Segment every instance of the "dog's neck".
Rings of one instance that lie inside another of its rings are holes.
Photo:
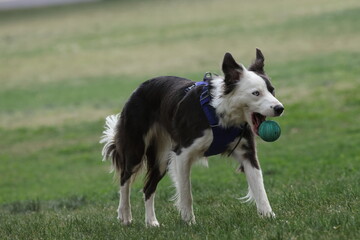
[[[217,115],[219,119],[219,124],[224,127],[236,127],[246,123],[245,115],[243,110],[246,106],[239,104],[234,104],[234,103],[231,97],[234,93],[230,93],[226,95],[224,94],[225,88],[225,83],[223,78],[219,76],[211,80],[210,83],[211,88],[210,89],[212,98],[210,103],[215,109]]]

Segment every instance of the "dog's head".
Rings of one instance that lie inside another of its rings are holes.
[[[247,69],[242,65],[236,62],[230,53],[226,53],[223,60],[222,69],[225,75],[224,80],[224,85],[222,98],[226,101],[227,108],[231,111],[231,115],[236,114],[242,117],[242,122],[244,120],[250,124],[252,130],[257,134],[259,126],[267,117],[275,117],[280,116],[283,112],[284,108],[281,102],[275,98],[275,90],[270,81],[269,77],[265,74],[264,67],[264,57],[262,53],[259,49],[256,49],[256,59],[252,65]],[[236,115],[228,119],[236,119]]]

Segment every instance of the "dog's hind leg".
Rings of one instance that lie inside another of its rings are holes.
[[[130,194],[131,178],[129,178],[125,183],[120,186],[120,198],[118,210],[118,218],[121,222],[122,224],[127,225],[131,224],[132,220],[131,206],[130,201]]]
[[[167,169],[160,169],[157,162],[157,152],[156,145],[152,144],[148,147],[146,155],[147,157],[147,165],[148,169],[146,182],[144,188],[143,188],[145,204],[145,224],[148,226],[155,226],[155,227],[159,226],[158,220],[157,220],[154,207],[154,201],[156,188],[159,182],[163,177]]]
[[[147,171],[147,176],[145,185],[143,190],[144,194],[145,208],[145,224],[150,227],[156,227],[160,225],[156,217],[154,205],[155,193],[158,184],[165,174],[167,169],[169,159],[170,159],[171,140],[164,132],[158,131],[156,134],[156,138],[153,138],[149,143],[147,147],[146,153]]]
[[[130,199],[130,190],[131,184],[135,178],[137,173],[140,169],[142,165],[142,161],[144,153],[143,147],[144,145],[142,141],[139,141],[138,145],[137,143],[138,148],[128,148],[125,157],[125,162],[124,166],[121,170],[120,177],[121,177],[120,182],[120,198],[118,210],[118,218],[122,224],[127,225],[131,224],[132,220],[131,208]]]

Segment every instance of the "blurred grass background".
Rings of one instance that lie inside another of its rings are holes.
[[[0,11],[0,238],[5,239],[39,239],[138,238],[213,239],[223,238],[236,239],[357,239],[360,233],[359,211],[360,123],[360,69],[360,2],[355,0],[281,1],[243,1],[227,0],[167,1],[163,0],[139,1],[111,1],[23,10]],[[220,73],[221,60],[226,51],[231,52],[237,60],[247,66],[255,57],[255,47],[262,49],[266,59],[266,70],[276,88],[277,97],[284,103],[286,111],[283,117],[276,120],[282,125],[282,136],[278,141],[270,144],[258,141],[259,154],[269,198],[278,217],[276,221],[264,221],[258,218],[254,206],[239,203],[236,198],[245,195],[247,186],[244,176],[235,173],[236,165],[220,157],[211,157],[209,169],[195,168],[192,175],[195,205],[198,225],[190,228],[181,224],[178,215],[169,200],[173,192],[168,177],[161,182],[157,196],[158,219],[163,225],[160,230],[144,230],[141,181],[137,182],[133,190],[134,226],[124,229],[116,222],[117,188],[108,172],[109,164],[101,162],[99,139],[106,116],[120,111],[125,101],[139,84],[147,79],[161,75],[177,75],[199,81],[206,71]]]

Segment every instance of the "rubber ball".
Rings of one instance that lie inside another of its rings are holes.
[[[262,139],[267,142],[273,142],[277,140],[280,137],[281,133],[281,129],[278,123],[274,121],[268,120],[263,122],[262,122],[260,126],[259,125],[258,133],[261,138]]]

